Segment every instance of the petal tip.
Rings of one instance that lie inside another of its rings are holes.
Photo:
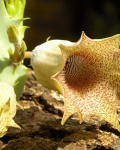
[[[70,112],[64,112],[63,119],[62,117],[61,125],[65,125],[64,124],[68,118],[72,115]]]

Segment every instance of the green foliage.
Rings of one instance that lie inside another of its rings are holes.
[[[17,98],[18,100],[22,93],[22,92],[26,77],[26,73],[28,69],[23,65],[23,60],[24,54],[26,50],[26,46],[24,41],[23,40],[25,32],[25,29],[28,27],[23,26],[23,20],[25,20],[25,18],[23,18],[25,5],[26,4],[26,0],[0,0],[0,44],[0,82],[5,82],[11,84],[14,88]]]

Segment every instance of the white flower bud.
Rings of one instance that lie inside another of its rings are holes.
[[[51,78],[60,71],[61,71],[63,64],[63,60],[61,50],[59,46],[61,44],[66,45],[64,46],[69,46],[73,44],[72,42],[63,40],[50,40],[34,48],[31,59],[31,64],[34,70],[35,76],[40,83],[45,87],[49,88],[50,89],[60,91],[58,92],[63,93],[63,91],[61,86],[55,79]]]

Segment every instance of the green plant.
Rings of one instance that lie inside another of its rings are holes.
[[[17,98],[18,100],[21,95],[26,77],[26,73],[28,69],[22,64],[24,62],[22,62],[26,48],[25,44],[23,40],[26,27],[23,26],[23,20],[24,20],[23,16],[25,4],[25,0],[5,0],[7,1],[1,0],[0,3],[0,40],[0,67],[0,82],[5,82],[10,84],[14,87]],[[5,6],[6,3],[6,8]]]
[[[23,19],[25,4],[26,4],[26,0],[0,0],[0,82],[4,83],[13,87],[15,92],[16,97],[17,101],[20,97],[22,93],[26,77],[26,74],[28,70],[23,64],[23,60],[26,49],[26,46],[24,41],[23,41],[25,30],[28,27],[23,26],[23,22],[25,19],[24,17]],[[9,87],[5,89],[7,90],[2,92],[8,94],[8,99],[4,101],[10,100],[11,101],[12,101],[11,97],[10,99]],[[3,129],[0,134],[0,136],[4,135],[7,128],[8,127],[6,127],[4,131]],[[0,106],[0,110],[2,111],[4,107],[1,104]],[[8,125],[4,122],[6,120],[1,120],[6,124],[6,126]],[[0,104],[1,102],[2,96],[1,98],[0,96]],[[0,118],[2,118],[2,114],[0,114]],[[12,109],[16,109],[14,106]],[[13,114],[12,117],[14,117]]]
[[[110,123],[117,129],[120,131],[120,127],[116,110],[116,105],[118,100],[117,93],[120,87],[120,52],[119,48],[120,44],[120,35],[116,35],[108,38],[102,39],[91,39],[86,36],[84,32],[83,32],[79,41],[75,43],[69,41],[59,40],[51,40],[46,42],[41,45],[37,46],[33,51],[31,56],[31,52],[26,52],[26,45],[23,39],[27,27],[23,25],[23,21],[27,18],[23,18],[26,0],[0,0],[0,137],[4,135],[7,131],[9,126],[20,127],[14,122],[13,118],[16,113],[16,109],[17,101],[21,96],[26,78],[26,74],[28,69],[23,63],[25,57],[31,58],[31,64],[34,70],[36,77],[41,84],[49,89],[56,90],[64,96],[64,113],[63,118],[61,123],[64,124],[67,119],[73,114],[76,113],[80,120],[80,122],[84,121],[88,118],[94,117],[98,117],[99,119],[103,119]]]

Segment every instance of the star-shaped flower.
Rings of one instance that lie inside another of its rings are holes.
[[[118,120],[117,112],[116,107],[117,101],[119,100],[117,94],[120,87],[120,48],[119,50],[120,42],[120,35],[116,35],[108,38],[98,40],[94,39],[94,40],[87,37],[83,31],[80,40],[76,43],[72,43],[68,44],[60,42],[57,43],[58,48],[51,49],[49,45],[49,52],[55,51],[55,53],[59,52],[59,64],[57,58],[55,67],[58,69],[53,69],[48,65],[49,70],[56,71],[52,74],[50,76],[48,72],[41,68],[43,64],[42,55],[45,54],[44,61],[45,62],[49,61],[49,56],[53,63],[56,57],[55,55],[49,55],[49,53],[46,55],[44,50],[40,50],[41,46],[37,47],[33,52],[32,61],[32,65],[34,69],[36,78],[44,85],[44,82],[47,81],[45,86],[49,87],[49,88],[57,90],[64,95],[64,113],[62,121],[62,125],[72,114],[77,113],[81,122],[86,120],[86,119],[94,116],[99,118],[105,120],[113,125],[117,129],[120,131],[120,126]],[[37,53],[39,53],[39,57],[35,58]],[[42,72],[41,74],[37,73],[37,69],[39,73]],[[51,43],[55,45],[54,41]],[[47,45],[45,49],[48,49]],[[54,82],[53,86],[51,83]],[[49,43],[53,41],[48,41]],[[49,81],[50,78],[50,83]]]

